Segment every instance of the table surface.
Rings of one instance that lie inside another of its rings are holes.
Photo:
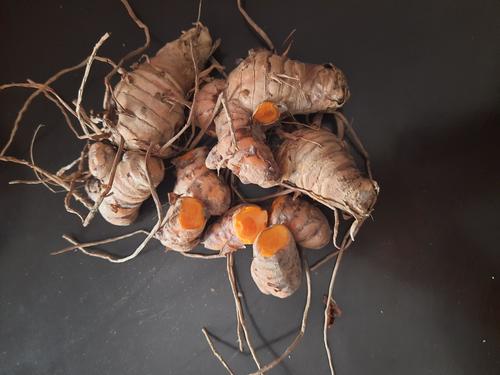
[[[334,296],[343,312],[330,334],[337,374],[500,374],[500,271],[498,213],[500,209],[498,151],[500,108],[500,2],[490,1],[292,1],[247,1],[249,12],[279,46],[292,29],[297,29],[289,56],[311,62],[331,62],[345,70],[353,94],[345,109],[371,155],[374,174],[383,189],[371,222],[366,223],[341,265]],[[202,261],[164,252],[158,242],[151,243],[143,254],[130,263],[115,265],[79,254],[50,257],[49,252],[66,245],[60,234],[69,233],[83,241],[107,237],[130,230],[108,225],[99,217],[84,231],[77,218],[64,212],[63,194],[52,194],[40,186],[8,185],[9,180],[34,177],[27,168],[2,163],[0,177],[0,374],[221,374],[225,371],[211,354],[200,330],[204,325],[220,339],[214,343],[239,375],[254,370],[250,356],[236,352],[234,307],[223,260]],[[81,61],[105,31],[113,33],[101,52],[116,59],[143,43],[143,38],[118,1],[44,1],[8,0],[0,4],[0,28],[3,57],[0,61],[0,82],[43,81],[56,71]],[[305,287],[285,301],[259,294],[248,272],[252,252],[244,250],[236,255],[239,282],[244,291],[247,320],[262,363],[270,360],[290,343],[299,325],[305,297]],[[9,154],[29,159],[29,142],[37,125],[44,124],[35,142],[35,161],[51,171],[75,158],[83,144],[73,138],[55,107],[39,97],[26,116]],[[323,300],[333,263],[312,274],[313,290],[311,312],[303,342],[272,374],[329,374],[322,339]],[[237,12],[235,1],[204,1],[201,19],[223,43],[216,56],[231,70],[237,58],[262,45]],[[150,54],[196,19],[197,1],[132,1],[138,15],[152,30]],[[1,145],[5,143],[11,125],[28,92],[24,89],[11,89],[0,94]],[[99,108],[104,66],[94,65],[85,96],[85,106]],[[77,72],[53,85],[67,100],[75,99],[82,72]],[[153,202],[147,201],[134,228],[151,228],[156,217]],[[140,239],[129,239],[108,248],[122,254],[130,252]],[[172,168],[160,190],[162,199],[172,186]],[[307,254],[313,260],[333,249]]]

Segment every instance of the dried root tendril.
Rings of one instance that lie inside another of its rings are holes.
[[[140,47],[126,54],[105,77],[104,79],[105,93],[103,101],[103,107],[105,111],[104,119],[105,123],[110,113],[111,101],[110,97],[114,96],[113,95],[113,90],[110,83],[111,78],[118,72],[119,72],[124,62],[133,57],[139,55],[149,47],[150,43],[150,34],[149,29],[135,14],[127,0],[120,0],[125,7],[130,17],[139,28],[143,30],[145,38],[144,44]]]
[[[95,250],[90,251],[88,248],[95,246],[106,244],[118,241],[134,236],[138,234],[149,234],[149,232],[142,230],[139,230],[126,234],[102,240],[89,242],[85,243],[80,243],[75,240],[66,234],[61,237],[74,245],[51,253],[50,255],[58,255],[66,253],[75,250],[79,250],[88,256],[95,257],[106,260],[116,263],[120,263],[120,257],[111,253],[100,250]]]
[[[237,0],[237,5],[240,12],[247,22],[252,28],[263,40],[271,51],[275,51],[275,49],[274,45],[269,37],[263,29],[259,26],[255,22],[248,14],[243,7],[242,4],[241,0]]]
[[[332,357],[331,350],[328,341],[328,327],[329,329],[331,303],[333,299],[333,290],[337,274],[339,269],[343,254],[345,248],[342,248],[339,252],[330,280],[328,292],[327,301],[324,312],[324,316],[323,337],[325,349],[331,374],[331,375],[335,375],[335,372]]]
[[[206,254],[190,252],[177,252],[179,253],[186,257],[192,258],[203,259],[218,259],[225,258],[225,255],[217,254]]]
[[[296,31],[296,29],[293,29],[288,35],[285,39],[282,44],[282,47],[286,45],[288,41],[288,44],[284,51],[281,55],[283,56],[287,56],[290,50],[293,43],[293,39],[292,38]]]
[[[227,363],[223,358],[217,351],[214,346],[211,340],[208,332],[206,328],[202,328],[202,331],[213,354],[219,361],[226,370],[230,375],[234,375],[234,373],[231,369]]]
[[[243,332],[246,344],[257,367],[259,369],[262,367],[258,359],[254,348],[250,340],[250,338],[245,322],[243,311],[241,304],[240,297],[239,298],[240,293],[238,290],[235,276],[234,271],[234,261],[233,254],[229,253],[227,256],[227,271],[233,294],[237,315],[238,326],[238,330],[241,328]],[[237,337],[241,340],[241,336]]]
[[[88,61],[88,57],[82,61],[78,64],[68,68],[63,69],[56,73],[51,77],[42,85],[27,98],[22,107],[18,113],[7,142],[3,147],[0,153],[0,156],[4,156],[7,151],[12,143],[14,139],[24,114],[28,109],[31,103],[40,93],[45,92],[44,88],[47,87],[54,82],[64,75],[71,72],[78,70],[84,67]],[[0,91],[6,88],[11,87],[16,87],[9,84],[0,86]]]
[[[81,153],[77,171],[74,176],[70,183],[70,189],[67,193],[65,197],[64,204],[67,212],[72,213],[78,216],[83,224],[84,220],[82,215],[77,211],[70,206],[70,201],[73,195],[75,187],[75,183],[82,174],[83,172],[85,156],[88,148],[88,143],[87,143]]]
[[[38,125],[33,135],[32,139],[30,143],[30,151],[29,149],[31,163],[34,165],[36,164],[34,160],[34,152],[33,152],[35,140],[37,135],[39,131],[44,125],[40,124],[41,125]],[[34,173],[37,179],[41,183],[49,190],[53,193],[57,192],[51,187],[40,177],[39,173],[35,170],[33,170]]]
[[[38,166],[31,163],[25,160],[19,159],[14,157],[6,156],[0,156],[0,161],[9,162],[13,163],[27,166],[41,175],[45,176],[49,180],[53,182],[57,185],[62,187],[67,191],[71,191],[70,184],[65,179],[61,177],[47,171]],[[93,208],[92,207],[92,203],[90,203],[88,199],[82,196],[78,192],[73,192],[73,197],[89,209]]]
[[[98,41],[94,47],[88,59],[80,87],[78,91],[78,94],[75,111],[78,119],[81,125],[83,132],[89,137],[89,133],[86,127],[87,123],[83,120],[81,112],[81,105],[83,97],[84,88],[90,72],[90,69],[94,60],[98,50],[102,45],[109,37],[110,35],[109,33],[105,33]],[[100,130],[94,124],[93,129],[96,133],[100,133]]]
[[[265,373],[275,367],[288,357],[291,352],[295,349],[300,342],[306,330],[307,322],[310,308],[311,298],[311,285],[310,270],[307,262],[303,259],[303,264],[305,271],[307,286],[307,296],[302,318],[300,330],[292,342],[279,357],[263,367],[258,371],[250,375],[260,375]]]
[[[235,281],[233,265],[233,258],[232,254],[228,254],[227,259],[227,270],[234,301],[235,303],[236,314],[237,328],[237,340],[240,353],[243,352],[243,347],[242,332],[242,324],[240,316],[241,306],[237,290],[236,281]]]

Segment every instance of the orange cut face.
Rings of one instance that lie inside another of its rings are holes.
[[[257,236],[267,225],[268,217],[267,212],[258,206],[254,205],[247,205],[239,209],[233,216],[232,221],[235,234],[243,244],[252,244]]]
[[[181,203],[179,217],[179,223],[182,228],[188,230],[199,229],[205,226],[206,220],[205,209],[203,203],[199,200],[195,198],[191,197],[181,197]]]
[[[258,105],[254,112],[252,116],[254,123],[266,126],[275,123],[280,117],[280,112],[278,107],[275,103],[268,101],[264,101]]]
[[[256,246],[259,251],[259,254],[265,257],[270,257],[274,255],[279,251],[285,248],[289,242],[290,238],[290,233],[287,227],[281,224],[277,224],[263,230],[259,235],[256,241]]]

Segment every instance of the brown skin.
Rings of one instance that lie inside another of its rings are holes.
[[[125,149],[146,151],[152,144],[152,154],[159,157],[167,157],[172,153],[170,147],[163,147],[175,134],[185,121],[184,106],[188,92],[192,89],[195,78],[195,73],[192,56],[199,71],[203,68],[212,50],[212,40],[207,28],[200,24],[183,33],[180,38],[168,43],[153,57],[137,66],[131,71],[124,74],[114,90],[116,122],[112,127],[114,143],[119,144],[120,137],[124,137]]]
[[[218,143],[210,152],[206,160],[206,166],[211,169],[229,168],[234,174],[238,176],[241,182],[246,184],[253,183],[265,188],[277,185],[279,181],[279,170],[271,151],[265,142],[265,136],[262,128],[255,126],[251,126],[251,113],[241,107],[237,101],[231,101],[226,104],[232,121],[229,121],[224,110],[217,116],[215,120]]]
[[[222,215],[229,209],[231,200],[231,192],[229,188],[215,172],[207,168],[205,164],[205,160],[209,150],[205,147],[200,147],[190,151],[183,155],[171,161],[176,168],[177,181],[173,191],[177,196],[191,196],[199,199],[204,203],[208,216],[217,215]]]
[[[254,257],[251,266],[251,274],[254,281],[261,292],[265,294],[269,294],[281,298],[285,298],[291,295],[300,287],[302,270],[299,254],[292,234],[286,226],[278,224],[270,227],[262,231],[256,239],[253,245],[253,253]]]
[[[320,209],[307,201],[299,198],[294,199],[289,195],[276,198],[273,202],[271,209],[269,223],[271,224],[284,224],[292,233],[297,244],[302,247],[310,249],[319,249],[327,245],[332,237],[332,233],[327,219]]]
[[[100,214],[110,223],[116,225],[129,225],[137,218],[140,206],[150,196],[151,192],[146,173],[145,153],[128,151],[122,155],[122,160],[118,162],[111,189],[99,207]],[[98,142],[91,145],[89,149],[89,170],[94,177],[87,182],[86,189],[89,197],[96,201],[104,188],[103,185],[108,183],[116,151],[113,146]],[[157,187],[164,177],[164,166],[162,160],[151,156],[148,160],[148,168],[153,186]]]
[[[187,94],[192,88],[195,78],[195,70],[201,70],[212,51],[212,40],[207,28],[199,24],[180,35],[178,39],[166,44],[155,56],[138,65],[131,71],[122,74],[122,78],[115,88],[113,93],[114,107],[114,124],[110,124],[112,132],[112,140],[116,145],[123,139],[126,151],[118,165],[110,194],[103,201],[99,208],[100,212],[107,221],[117,225],[127,225],[136,219],[140,205],[151,194],[145,171],[144,152],[151,148],[152,156],[167,157],[171,154],[171,147],[163,147],[176,133],[185,120],[184,109]],[[87,193],[96,200],[104,184],[108,182],[115,151],[111,146],[96,142],[89,150],[89,170],[96,179],[87,182]],[[164,177],[164,169],[161,160],[151,157],[147,163],[155,188]]]
[[[196,126],[205,131],[205,133],[212,137],[216,137],[215,127],[213,120],[215,117],[214,111],[216,108],[216,104],[220,93],[224,91],[226,85],[226,81],[222,79],[215,79],[202,86],[197,95],[196,101],[193,109],[194,113],[194,119]]]
[[[240,204],[227,211],[222,217],[208,228],[203,239],[203,245],[208,249],[218,251],[222,254],[233,252],[239,249],[245,248],[245,245],[252,244],[259,232],[267,226],[268,218],[267,212],[256,205],[252,204]]]
[[[166,215],[166,222],[157,232],[155,236],[168,249],[181,252],[186,252],[191,250],[199,243],[199,239],[205,227],[208,216],[202,201],[192,197],[179,197],[169,208]]]
[[[334,112],[346,102],[350,95],[345,76],[340,70],[332,65],[307,64],[299,61],[289,59],[288,57],[275,54],[267,50],[250,51],[249,56],[238,65],[230,74],[227,81],[227,90],[228,98],[238,100],[243,108],[252,113],[263,101],[269,101],[274,103],[289,114],[303,114],[319,112]]]
[[[215,119],[216,131],[219,143],[212,149],[207,160],[207,167],[212,169],[229,168],[244,183],[251,183],[266,187],[277,185],[281,175],[273,156],[265,142],[265,138],[259,126],[252,127],[252,122],[267,124],[275,122],[281,113],[294,114],[305,114],[317,112],[333,112],[342,106],[350,96],[345,77],[341,71],[332,65],[321,65],[307,64],[274,54],[269,51],[260,50],[251,52],[229,75],[224,95],[228,99],[227,107],[232,121],[228,121],[227,114],[223,109]],[[264,102],[274,103],[274,106],[268,105],[261,107]],[[233,140],[233,132],[236,139],[236,146]]]
[[[110,145],[101,142],[97,142],[92,144],[89,148],[88,159],[88,164],[89,170],[92,175],[99,180],[106,178],[111,172],[113,162],[116,152],[115,148]]]
[[[369,216],[376,201],[378,193],[378,187],[377,183],[362,175],[353,158],[345,142],[340,140],[336,135],[325,129],[316,130],[304,128],[294,132],[282,144],[275,155],[283,175],[283,181],[301,189],[314,199],[330,207],[336,207],[358,219],[363,219]]]

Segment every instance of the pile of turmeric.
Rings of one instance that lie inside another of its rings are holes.
[[[2,150],[0,160],[25,165],[33,169],[40,183],[59,186],[68,192],[64,201],[67,210],[78,215],[86,227],[97,212],[112,225],[126,226],[137,220],[142,203],[152,197],[157,209],[157,222],[141,245],[129,256],[122,257],[88,249],[92,244],[82,244],[65,236],[73,245],[56,253],[78,250],[119,264],[136,257],[153,237],[165,248],[187,256],[226,258],[229,278],[235,298],[240,347],[243,351],[240,327],[261,375],[280,362],[302,337],[310,301],[310,279],[307,252],[332,246],[332,238],[339,251],[326,257],[339,256],[332,275],[325,313],[331,306],[331,294],[340,259],[366,218],[371,217],[380,189],[368,167],[365,172],[356,164],[351,143],[366,157],[366,152],[340,111],[350,97],[346,76],[334,64],[312,64],[290,59],[286,53],[278,54],[267,36],[249,17],[238,2],[241,12],[271,48],[253,50],[224,77],[212,75],[212,70],[223,70],[212,55],[219,43],[214,42],[208,29],[198,21],[177,39],[166,44],[152,57],[144,56],[128,70],[122,65],[131,56],[138,56],[150,43],[148,27],[138,19],[126,1],[122,0],[133,21],[146,32],[146,45],[116,63],[97,54],[99,47],[107,38],[107,34],[97,43],[89,57],[77,66],[58,73],[45,84],[9,84],[1,87],[30,87],[37,90],[21,111],[9,141]],[[289,297],[299,289],[305,274],[308,294],[303,325],[293,345],[277,360],[262,368],[252,347],[245,326],[232,267],[233,256],[252,247],[254,257],[248,268],[257,288],[264,294],[280,298]],[[79,158],[55,173],[48,172],[31,162],[4,155],[13,139],[21,117],[35,96],[42,92],[60,108],[71,127],[70,114],[77,118],[84,133],[74,133],[86,143]],[[105,80],[103,111],[86,111],[82,105],[83,90],[93,61],[110,64],[112,68]],[[85,71],[75,106],[68,104],[49,85],[63,74],[84,67]],[[275,189],[258,204],[255,198],[245,198],[238,192],[238,182]],[[339,246],[336,241],[340,218],[353,221]],[[337,133],[319,121],[310,121],[310,115],[320,119],[330,115],[337,120]],[[159,197],[155,189],[165,180],[174,184],[168,196]],[[73,198],[90,211],[84,216],[70,206]],[[117,84],[112,88],[111,79],[116,73],[120,76]],[[328,209],[333,210],[333,230],[327,215]],[[203,253],[194,253],[197,246]]]

